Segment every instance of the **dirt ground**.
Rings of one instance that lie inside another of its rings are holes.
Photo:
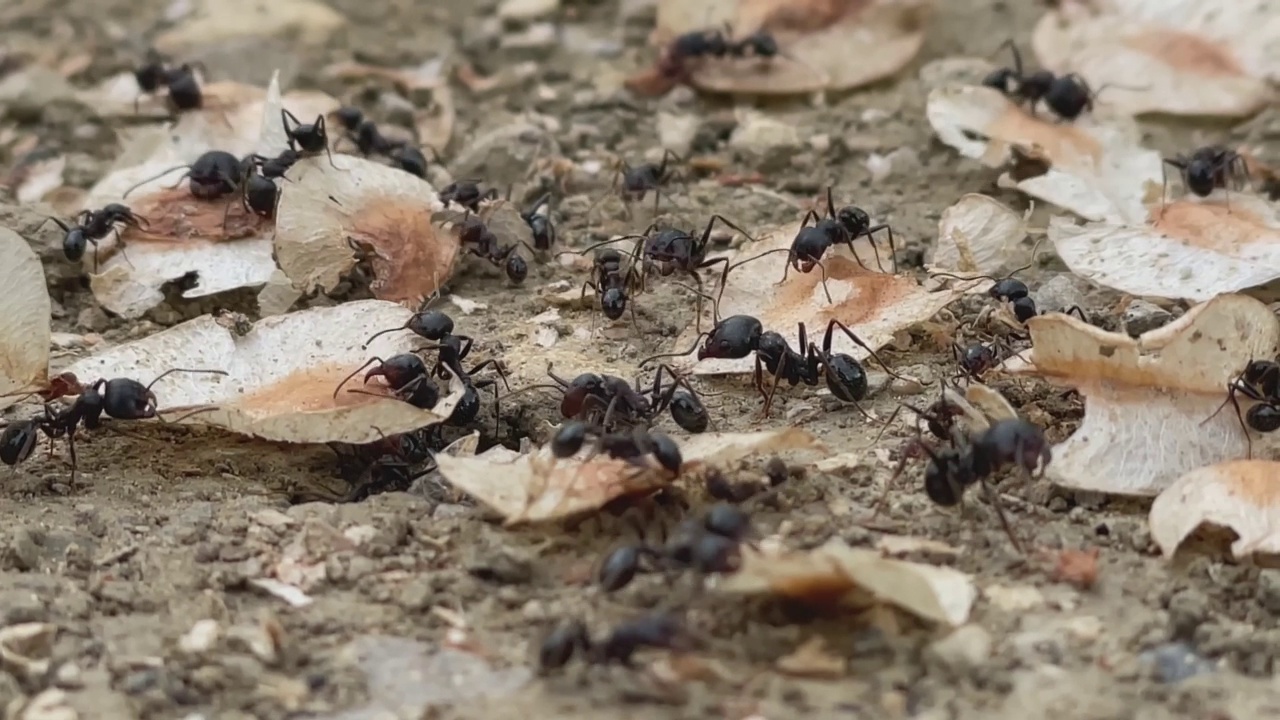
[[[909,718],[1257,718],[1280,712],[1280,687],[1273,679],[1280,638],[1280,573],[1200,560],[1172,568],[1157,555],[1147,530],[1145,505],[1062,493],[1039,483],[1010,487],[1012,521],[1031,552],[1019,555],[982,502],[961,513],[933,507],[921,492],[919,464],[909,469],[879,523],[894,532],[939,540],[959,550],[944,561],[975,576],[983,591],[970,625],[948,636],[862,617],[819,615],[697,591],[692,577],[671,584],[660,574],[644,575],[623,591],[605,597],[589,580],[604,552],[643,531],[652,538],[707,503],[704,492],[690,490],[688,510],[665,508],[566,527],[508,530],[436,479],[357,503],[290,502],[300,496],[344,493],[332,452],[160,428],[144,433],[105,430],[84,436],[74,485],[62,461],[39,454],[0,481],[0,627],[43,621],[58,627],[48,669],[28,672],[0,652],[0,706],[23,718],[257,718],[846,717]],[[1021,210],[1026,199],[995,188],[995,173],[961,159],[930,136],[917,71],[925,62],[954,55],[987,56],[1007,37],[1024,38],[1042,9],[1034,3],[970,0],[940,2],[923,53],[898,79],[814,106],[808,99],[768,105],[769,112],[799,128],[800,146],[762,154],[726,146],[734,105],[680,89],[660,101],[636,100],[617,88],[622,77],[653,57],[645,42],[653,17],[637,3],[568,3],[576,12],[562,41],[499,49],[505,30],[490,20],[494,3],[330,0],[350,21],[325,48],[297,53],[285,39],[200,56],[212,76],[264,83],[276,66],[293,87],[318,87],[387,121],[386,85],[340,83],[318,69],[345,58],[391,66],[413,65],[444,51],[462,54],[484,75],[529,62],[532,76],[478,97],[456,90],[460,118],[445,164],[455,177],[481,176],[498,188],[521,182],[542,141],[476,145],[529,109],[563,154],[583,161],[617,151],[634,161],[657,148],[658,112],[697,123],[694,151],[724,158],[730,172],[765,174],[763,186],[731,188],[706,180],[677,191],[663,206],[676,223],[699,226],[716,211],[749,228],[792,220],[829,183],[908,241],[899,259],[918,266],[943,210],[966,192],[985,192]],[[532,662],[541,638],[563,618],[583,618],[596,634],[654,607],[681,611],[720,670],[712,677],[665,686],[641,669],[575,666],[546,679],[535,676]],[[88,84],[137,62],[167,7],[157,0],[17,0],[0,9],[0,49],[65,44],[65,56],[89,51],[95,63],[73,81]],[[869,451],[863,464],[839,477],[805,472],[746,504],[761,530],[804,548],[838,536],[854,546],[873,546],[882,532],[862,526],[893,466]],[[102,334],[111,343],[142,335],[209,308],[163,307],[141,322],[125,323],[98,310],[77,269],[47,250],[61,242],[56,228],[35,229],[46,209],[8,202],[0,207],[0,220],[43,250],[55,305],[55,331]],[[772,421],[755,420],[758,398],[741,384],[702,382],[719,431],[780,425],[791,411],[835,453],[869,448],[879,428],[850,408],[831,407],[804,387],[781,393]],[[450,289],[489,308],[458,319],[459,330],[480,339],[476,357],[501,356],[521,321],[547,308],[531,289],[580,275],[553,264],[535,265],[524,288],[512,288],[481,264],[469,262]],[[4,126],[39,135],[40,147],[68,155],[68,182],[86,188],[102,174],[116,150],[112,128],[77,106],[18,109],[12,98],[0,110]],[[598,341],[601,360],[634,359],[666,350],[691,318],[687,298],[658,294],[637,299],[643,335],[622,330]],[[607,179],[573,188],[556,213],[562,245],[585,246],[590,234],[643,230],[588,206],[607,189]],[[1035,383],[996,382],[1023,412],[1060,441],[1080,418],[1080,406]],[[324,577],[308,590],[313,604],[296,609],[253,585],[292,548],[303,548]],[[1269,140],[1276,122],[1271,113],[1236,129],[1149,123],[1147,142],[1169,154],[1206,138]],[[530,393],[504,407],[503,442],[547,439],[556,404],[549,394]],[[775,662],[815,635],[849,665],[837,678],[801,678],[778,672]],[[950,353],[920,339],[914,350],[887,352],[895,368],[927,379],[953,372]],[[1055,550],[1099,551],[1098,583],[1085,591],[1056,579]],[[892,174],[873,183],[865,159],[895,153]],[[882,419],[904,398],[882,391],[866,407]],[[1050,258],[1026,277],[1035,287],[1063,269]],[[900,421],[878,447],[893,450],[909,435]],[[1090,308],[1101,315],[1114,297],[1090,290]],[[588,311],[565,312],[567,323],[589,324]],[[760,477],[762,458],[739,468],[744,476]],[[962,318],[981,306],[967,300],[954,313]]]

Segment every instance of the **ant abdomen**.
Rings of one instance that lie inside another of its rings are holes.
[[[632,582],[639,570],[640,558],[641,554],[640,549],[634,546],[624,546],[616,549],[609,554],[602,563],[598,575],[598,583],[604,592],[612,592],[622,589]]]
[[[128,378],[115,378],[106,382],[102,394],[102,408],[107,415],[113,418],[125,420],[138,420],[153,417],[155,413],[154,398],[146,386],[135,380]]]
[[[945,507],[954,507],[960,503],[962,496],[963,488],[959,487],[948,474],[946,468],[935,463],[931,463],[927,466],[924,478],[924,487],[927,497],[935,504]]]
[[[705,408],[692,393],[682,390],[677,390],[672,396],[670,404],[670,410],[672,418],[679,427],[691,433],[700,433],[706,431],[709,425],[709,416]]]
[[[827,369],[827,385],[833,396],[844,402],[856,402],[865,398],[869,388],[868,378],[865,369],[852,357],[843,353],[838,353],[830,356],[826,361]]]
[[[1251,428],[1260,433],[1270,433],[1280,429],[1280,409],[1270,404],[1260,404],[1250,408],[1246,414],[1246,421]]]
[[[20,422],[9,425],[0,435],[0,462],[10,466],[17,465],[26,459],[31,453],[35,444],[36,426],[30,422]]]

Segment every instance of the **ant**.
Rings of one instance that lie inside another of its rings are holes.
[[[692,277],[697,287],[696,330],[700,331],[703,296],[701,292],[702,280],[698,271],[719,264],[723,265],[720,278],[720,287],[723,288],[730,266],[729,259],[725,257],[707,259],[712,231],[717,221],[742,234],[751,241],[756,240],[752,235],[719,214],[713,214],[700,235],[672,228],[659,231],[656,224],[650,225],[643,233],[615,238],[584,249],[580,254],[603,245],[624,240],[635,239],[643,242],[642,256],[646,262],[645,267],[655,266],[660,276],[667,277],[678,271]]]
[[[166,58],[150,48],[145,62],[133,71],[136,82],[143,93],[154,93],[163,86],[167,91],[166,102],[173,113],[201,108],[203,104],[203,94],[194,72],[195,67],[204,68],[200,63],[185,63],[176,68],[169,67]],[[138,103],[135,99],[135,110]]]
[[[201,154],[191,165],[181,165],[170,169],[136,184],[124,192],[122,197],[126,197],[136,189],[176,170],[186,168],[187,172],[170,189],[176,188],[184,179],[189,180],[188,186],[193,197],[204,200],[217,199],[235,193],[239,186],[239,181],[244,171],[244,164],[233,155],[224,151],[212,150]]]
[[[280,189],[273,180],[260,172],[258,160],[254,159],[246,163],[241,176],[239,198],[241,206],[246,212],[251,212],[267,219],[274,219],[281,196]],[[230,199],[224,211],[224,230],[230,206]]]
[[[100,210],[93,211],[89,210],[81,211],[74,219],[75,225],[70,226],[56,217],[48,217],[45,222],[53,221],[64,231],[63,252],[68,261],[77,262],[82,259],[88,244],[92,244],[94,248],[95,273],[98,269],[98,243],[110,233],[115,232],[117,242],[124,246],[115,223],[120,223],[144,230],[149,224],[147,219],[135,214],[126,205],[112,202]]]
[[[624,202],[624,208],[627,219],[631,217],[630,202],[641,202],[649,192],[654,192],[654,216],[657,217],[662,189],[672,182],[683,179],[674,169],[669,168],[669,161],[674,159],[676,163],[684,163],[679,155],[668,149],[664,153],[659,163],[643,163],[634,167],[628,164],[625,159],[619,159],[612,187],[618,191]],[[621,189],[617,188],[621,179]]]
[[[607,374],[583,373],[568,381],[553,372],[553,367],[549,363],[547,373],[556,385],[534,385],[526,389],[543,388],[555,389],[564,393],[559,410],[565,419],[594,420],[607,431],[613,431],[615,418],[628,425],[640,422],[650,422],[663,412],[669,410],[673,421],[681,428],[692,433],[703,433],[709,425],[709,416],[697,393],[683,376],[665,364],[659,365],[651,387],[645,391],[638,382],[634,388],[626,379]],[[663,382],[664,373],[672,378],[670,384],[664,387]]]
[[[396,167],[418,178],[425,179],[428,171],[428,161],[425,154],[418,148],[408,144],[401,144],[394,147],[387,156]],[[436,154],[436,161],[439,162],[439,158]]]
[[[625,432],[610,433],[581,421],[571,421],[564,424],[553,437],[550,444],[553,456],[558,459],[567,459],[578,453],[591,435],[595,435],[595,443],[587,459],[601,453],[611,458],[625,461],[644,469],[650,468],[647,458],[655,459],[661,468],[673,474],[679,474],[683,461],[679,447],[669,436],[637,427]]]
[[[687,61],[705,58],[739,58],[754,57],[764,59],[773,59],[781,54],[776,38],[767,30],[759,30],[736,42],[729,39],[731,29],[726,23],[725,32],[718,29],[691,31],[678,36],[667,46],[657,64],[659,73],[665,77],[682,80],[688,76]]]
[[[882,230],[887,232],[893,264],[893,272],[897,273],[896,246],[892,229],[888,224],[872,225],[869,214],[861,208],[852,205],[835,208],[832,187],[828,186],[826,195],[827,215],[822,218],[816,209],[809,210],[805,215],[790,248],[770,250],[727,267],[725,274],[732,268],[774,253],[785,252],[789,255],[783,277],[777,284],[784,284],[791,268],[803,273],[811,272],[815,265],[823,271],[823,286],[828,302],[833,302],[826,286],[826,271],[821,262],[826,250],[837,244],[847,245],[854,256],[855,261],[865,270],[870,270],[857,254],[853,242],[865,235],[870,241],[878,269],[884,272],[874,240],[873,234]]]
[[[1056,75],[1050,71],[1042,69],[1025,76],[1021,56],[1013,40],[1008,40],[998,49],[1009,48],[1014,58],[1014,68],[1000,68],[987,75],[981,85],[995,89],[1019,103],[1028,102],[1030,115],[1036,116],[1036,105],[1042,100],[1061,120],[1073,121],[1086,111],[1092,112],[1094,100],[1105,86],[1094,92],[1083,77],[1075,73]]]
[[[801,383],[815,387],[824,375],[827,388],[841,402],[852,403],[864,416],[871,418],[857,403],[865,398],[869,389],[867,374],[862,364],[846,353],[831,353],[834,331],[838,328],[857,345],[867,351],[886,372],[895,377],[900,377],[887,366],[874,350],[840,321],[833,319],[828,322],[821,347],[808,340],[804,322],[798,325],[799,350],[793,349],[781,334],[771,331],[765,331],[761,322],[752,316],[736,315],[717,321],[710,333],[700,333],[693,346],[684,352],[652,356],[642,361],[640,367],[656,359],[664,357],[682,357],[697,349],[697,359],[740,359],[755,353],[754,384],[764,399],[761,418],[768,417],[779,381],[785,379],[791,387]],[[772,386],[766,391],[764,384],[764,370],[773,376]],[[697,344],[705,335],[705,341],[700,348]]]
[[[932,277],[952,278],[962,280],[987,279],[995,282],[987,292],[988,296],[996,300],[1009,303],[1012,313],[1019,323],[1024,324],[1032,318],[1041,314],[1030,294],[1030,287],[1024,282],[1014,277],[1018,273],[1029,269],[1035,265],[1039,242],[1033,247],[1031,262],[1014,270],[1003,278],[981,275],[962,276],[949,273],[934,273]],[[1080,306],[1071,306],[1065,310],[1065,314],[1074,315],[1087,323],[1088,318]]]
[[[1188,156],[1178,155],[1171,159],[1167,158],[1162,160],[1162,209],[1167,202],[1167,190],[1168,178],[1163,166],[1171,166],[1178,170],[1187,189],[1199,197],[1208,197],[1216,188],[1221,188],[1228,192],[1227,201],[1229,209],[1229,186],[1234,182],[1238,184],[1242,178],[1246,184],[1251,182],[1246,163],[1243,157],[1235,151],[1219,146],[1207,146],[1196,149]]]
[[[1252,440],[1248,433],[1249,429],[1265,434],[1280,430],[1280,365],[1273,361],[1250,361],[1240,373],[1227,384],[1227,398],[1210,417],[1202,421],[1202,425],[1217,416],[1228,403],[1232,404],[1245,435],[1247,444],[1247,457],[1251,458]],[[1238,392],[1256,403],[1243,414],[1236,396]]]
[[[998,497],[987,482],[992,475],[1008,467],[1014,467],[1029,477],[1038,467],[1041,475],[1053,457],[1048,441],[1039,427],[1021,418],[1008,418],[993,422],[986,430],[974,436],[967,436],[951,425],[951,448],[933,449],[920,437],[913,441],[913,449],[923,452],[930,461],[925,471],[924,484],[926,494],[933,503],[943,507],[953,507],[961,504],[966,490],[975,484],[981,484],[985,495],[996,511],[1002,527],[1018,552],[1023,550],[1006,517]],[[914,453],[904,451],[902,459],[890,480],[889,485],[900,475],[906,463]],[[953,419],[925,418],[940,425],[951,423]]]
[[[454,334],[454,320],[444,312],[427,310],[424,306],[402,326],[377,332],[364,343],[366,349],[375,337],[400,330],[408,330],[434,343],[418,349],[437,351],[437,360],[429,371],[422,360],[412,354],[396,356],[404,366],[394,379],[389,375],[385,375],[394,389],[405,387],[396,383],[411,383],[420,376],[434,388],[431,378],[447,379],[451,375],[458,378],[464,385],[464,394],[446,423],[455,426],[464,426],[474,421],[480,410],[479,388],[493,388],[496,412],[498,400],[496,381],[488,379],[473,382],[473,375],[490,366],[497,372],[504,385],[507,385],[506,374],[500,361],[493,359],[486,360],[466,371],[462,364],[475,343],[470,336]],[[435,398],[427,408],[433,407],[438,400],[438,389]],[[426,390],[412,390],[411,392],[429,392]],[[406,358],[414,358],[415,363]]]
[[[596,664],[616,663],[629,667],[633,664],[632,659],[636,651],[646,647],[667,649],[679,652],[689,649],[689,643],[682,624],[676,617],[664,612],[655,612],[616,626],[603,640],[593,642],[584,624],[579,620],[570,621],[558,627],[543,640],[539,653],[539,668],[543,673],[565,667],[576,653],[582,653],[587,661]]]
[[[255,154],[246,157],[243,162],[247,164],[251,163],[264,178],[271,179],[286,179],[286,172],[304,156],[294,149],[286,149],[273,158]]]
[[[485,191],[481,191],[478,180],[462,180],[449,183],[439,193],[439,198],[444,204],[454,203],[468,210],[472,213],[479,213],[479,203],[498,199],[499,195],[496,189],[491,188]]]
[[[517,285],[523,283],[528,273],[528,265],[524,258],[516,252],[520,244],[529,247],[522,240],[502,247],[498,238],[488,227],[483,220],[469,210],[458,227],[459,240],[467,249],[469,253],[486,260],[496,267],[502,268],[510,281]]]
[[[77,463],[74,438],[79,425],[89,431],[100,427],[103,413],[112,419],[132,421],[158,417],[157,398],[151,388],[162,379],[173,373],[203,373],[227,375],[225,371],[175,368],[161,373],[148,386],[129,378],[99,379],[90,385],[80,387],[81,391],[75,402],[61,412],[53,413],[47,402],[42,416],[26,421],[10,424],[0,436],[0,460],[13,467],[30,456],[38,430],[51,439],[66,436],[74,475]],[[196,410],[194,414],[206,410]]]
[[[431,473],[437,468],[432,459],[432,447],[428,439],[430,427],[419,431],[384,437],[380,441],[359,446],[348,446],[338,443],[328,444],[339,458],[339,472],[351,487],[350,491],[340,502],[359,502],[377,494],[408,491],[415,480]],[[427,463],[427,467],[415,471],[414,467]]]
[[[621,546],[610,552],[602,562],[597,575],[597,582],[605,593],[615,592],[627,586],[643,568],[642,560],[647,558],[661,564],[692,569],[702,574],[728,573],[737,570],[740,564],[739,547],[751,533],[751,519],[740,509],[725,502],[712,506],[700,519],[692,519],[682,523],[664,546],[654,547],[646,544]]]
[[[593,258],[591,279],[585,280],[581,289],[580,299],[584,297],[589,286],[597,296],[601,311],[609,321],[618,321],[628,308],[630,296],[639,288],[643,287],[643,276],[636,271],[634,258],[623,267],[625,254],[613,249],[597,250]],[[632,323],[636,324],[634,304],[630,304]]]
[[[296,153],[298,158],[318,155],[321,151],[327,155],[331,168],[338,169],[334,164],[328,142],[325,116],[320,113],[312,123],[303,123],[286,108],[281,108],[281,119],[288,142],[288,149]]]

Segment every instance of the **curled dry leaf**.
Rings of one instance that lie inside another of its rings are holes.
[[[578,459],[556,460],[545,447],[536,452],[513,459],[457,456],[438,454],[436,460],[441,474],[457,488],[471,495],[503,516],[508,524],[557,520],[597,510],[616,498],[649,494],[674,481],[672,474],[653,465],[649,468],[600,455],[584,460]],[[710,433],[679,441],[684,462],[682,473],[703,465],[729,463],[747,456],[792,450],[825,449],[812,435],[799,429],[788,428],[783,430],[755,433]],[[585,448],[578,457],[583,457],[589,452]]]
[[[41,390],[48,386],[51,331],[51,301],[47,291],[43,268],[39,258],[25,239],[11,230],[0,226],[0,251],[7,260],[0,267],[0,287],[5,288],[5,298],[0,315],[0,409],[10,406],[24,393]]]
[[[322,44],[339,28],[345,24],[345,18],[327,4],[313,0],[274,0],[266,3],[255,0],[195,0],[193,9],[177,24],[156,37],[154,44],[159,51],[175,55],[190,51],[194,47],[224,45],[239,39],[288,36],[292,42],[313,45]]]
[[[0,630],[0,667],[24,682],[34,682],[46,676],[50,668],[58,626],[51,623],[29,622],[9,626]]]
[[[1104,88],[1098,103],[1132,115],[1155,112],[1179,115],[1240,117],[1256,113],[1273,97],[1267,82],[1280,79],[1280,8],[1274,0],[1248,0],[1217,6],[1193,0],[1062,0],[1041,19],[1033,32],[1032,47],[1044,67],[1059,72],[1078,72],[1095,90]]]
[[[974,158],[991,167],[1002,167],[1011,161],[1014,149],[1021,149],[1025,155],[1038,157],[1049,165],[1047,172],[1011,182],[1020,191],[1067,209],[1090,220],[1136,221],[1146,217],[1146,201],[1149,185],[1161,186],[1162,166],[1160,154],[1140,146],[1141,131],[1131,118],[1087,115],[1072,123],[1056,122],[1044,112],[1035,118],[993,88],[965,85],[947,85],[930,91],[925,112],[938,138],[967,157]]]
[[[355,267],[361,256],[366,257],[373,274],[369,287],[376,298],[417,305],[450,278],[459,252],[459,241],[454,233],[442,231],[432,219],[443,206],[431,184],[400,170],[352,156],[334,155],[331,160],[325,156],[303,159],[289,170],[277,215],[274,245],[276,260],[297,291],[305,293],[317,289],[332,289]]]
[[[723,592],[745,594],[771,594],[816,604],[889,604],[931,622],[957,627],[966,622],[977,595],[977,589],[970,576],[958,570],[883,557],[880,551],[850,547],[838,539],[832,539],[822,546],[806,551],[759,552],[744,547],[742,567],[737,573],[717,578],[715,588]]]
[[[185,423],[210,425],[274,441],[304,443],[338,442],[365,443],[441,422],[451,413],[463,391],[457,386],[431,410],[423,410],[393,398],[377,378],[365,387],[371,394],[335,391],[344,379],[372,357],[385,358],[417,348],[412,336],[388,334],[375,339],[366,350],[362,345],[376,329],[403,325],[413,313],[399,304],[367,299],[326,308],[317,308],[260,320],[243,337],[226,328],[214,316],[204,316],[134,342],[128,343],[75,363],[68,370],[86,382],[99,378],[129,377],[147,383],[171,368],[221,370],[228,374],[175,373],[162,378],[153,388],[165,416],[185,415],[196,408],[210,409],[180,420]],[[359,377],[348,384],[351,389],[361,388]]]
[[[1023,264],[1021,258],[1025,254],[1019,247],[1028,234],[1024,219],[1005,205],[989,197],[978,194],[966,194],[954,205],[944,210],[939,223],[939,237],[932,255],[932,268],[939,270],[958,273],[972,273],[994,276],[1006,274]]]
[[[103,307],[126,318],[137,318],[165,300],[164,285],[181,279],[187,286],[181,295],[185,298],[203,297],[239,288],[264,285],[277,269],[272,254],[273,222],[245,208],[238,198],[199,199],[192,195],[177,166],[194,159],[184,155],[205,144],[206,138],[187,138],[194,144],[169,146],[159,154],[163,157],[109,173],[91,190],[85,201],[85,209],[97,209],[112,203],[124,203],[146,221],[140,227],[126,226],[119,229],[125,252],[112,251],[114,240],[101,243],[97,252],[100,270],[91,275],[91,289]],[[236,112],[237,120],[254,129],[238,142],[253,151],[272,158],[288,146],[280,118],[282,102],[277,76],[273,78],[262,102],[250,101]],[[92,268],[94,250],[90,247],[88,262]],[[180,162],[170,157],[173,153],[185,156]]]
[[[1276,480],[1280,471],[1280,462],[1259,460],[1237,460],[1194,469],[1179,478],[1155,499],[1150,510],[1149,521],[1151,534],[1166,558],[1170,558],[1200,529],[1227,530],[1235,535],[1230,552],[1237,560],[1253,556],[1256,562],[1274,567],[1280,565],[1280,484]]]
[[[927,0],[717,0],[693,3],[681,0],[659,0],[655,41],[664,45],[686,32],[732,28],[732,39],[740,39],[763,29],[773,34],[782,52],[767,62],[759,58],[690,60],[690,84],[707,91],[764,95],[854,89],[891,76],[909,64],[922,47],[932,4]]]
[[[1266,199],[1250,192],[1217,192],[1207,198],[1186,197],[1163,206],[1152,204],[1149,217],[1138,223],[1105,222],[1076,225],[1065,218],[1053,218],[1048,233],[1056,251],[1073,272],[1096,283],[1138,296],[1204,301],[1218,295],[1260,287],[1280,278],[1280,211]]]
[[[806,274],[790,269],[785,283],[779,284],[787,255],[780,252],[734,269],[729,275],[720,304],[721,317],[744,314],[758,318],[767,330],[778,332],[795,343],[798,324],[803,322],[810,337],[820,343],[829,320],[839,320],[868,345],[877,350],[891,342],[897,333],[926,320],[971,289],[990,286],[990,280],[957,281],[947,288],[931,291],[921,286],[913,277],[865,269],[853,258],[847,246],[834,246],[822,259],[827,273],[826,288],[834,302],[828,304],[819,267]],[[768,251],[789,248],[799,228],[793,224],[767,233],[758,242],[745,244],[731,259],[733,263]],[[750,357],[736,360],[706,359],[693,365],[693,374],[710,375],[751,373],[755,361]],[[832,352],[845,353],[862,360],[869,354],[837,329],[833,337]],[[869,268],[877,267],[873,250],[864,239],[855,243],[858,255]],[[675,344],[684,349],[693,344],[695,333],[692,325]],[[697,359],[694,352],[683,362],[690,365]],[[703,321],[704,330],[710,328],[709,318]]]
[[[1225,295],[1193,308],[1176,321],[1135,338],[1102,330],[1065,314],[1049,314],[1034,318],[1027,323],[1034,345],[1027,355],[1036,373],[1055,383],[1076,387],[1086,400],[1084,421],[1072,436],[1052,449],[1053,457],[1045,472],[1054,483],[1074,489],[1143,496],[1155,495],[1191,469],[1247,456],[1249,439],[1229,405],[1220,413],[1228,385],[1252,359],[1275,357],[1280,349],[1280,324],[1273,313],[1259,301],[1241,295]]]

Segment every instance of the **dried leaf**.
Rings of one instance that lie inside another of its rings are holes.
[[[1248,437],[1230,407],[1219,413],[1229,384],[1252,359],[1275,357],[1280,350],[1280,324],[1273,313],[1259,301],[1241,295],[1224,295],[1192,308],[1184,316],[1167,325],[1134,338],[1124,334],[1107,332],[1061,313],[1038,316],[1027,323],[1034,345],[1027,355],[1035,372],[1055,383],[1076,387],[1086,400],[1085,420],[1071,437],[1053,448],[1053,460],[1047,467],[1047,477],[1057,484],[1074,489],[1143,496],[1154,496],[1186,472],[1209,464],[1246,457]]]
[[[956,627],[966,622],[978,591],[969,575],[953,569],[885,558],[878,551],[849,547],[836,538],[822,546],[808,551],[784,551],[771,555],[744,548],[742,567],[737,573],[719,578],[714,587],[723,592],[746,594],[774,594],[819,604],[845,602],[867,596],[874,601],[895,606],[926,620]]]
[[[386,358],[413,350],[419,342],[411,336],[387,334],[373,340],[367,349],[362,346],[376,328],[402,326],[413,312],[399,305],[374,299],[303,311],[259,320],[243,337],[222,326],[214,316],[204,316],[134,342],[121,345],[73,364],[68,370],[86,382],[98,378],[131,377],[146,383],[171,368],[222,370],[228,374],[174,373],[160,380],[154,389],[164,413],[180,414],[197,407],[212,409],[180,420],[185,423],[210,425],[274,441],[304,443],[338,442],[363,444],[446,420],[463,393],[460,383],[430,411],[379,393],[389,393],[377,379],[363,388],[374,394],[335,391],[341,381],[372,357]],[[350,387],[361,388],[358,379]]]
[[[51,302],[47,289],[42,265],[39,258],[25,239],[9,229],[0,227],[0,251],[7,259],[0,267],[0,286],[5,288],[6,301],[0,322],[0,410],[15,403],[22,394],[43,389],[48,385],[51,332]]]
[[[1090,220],[1135,221],[1147,216],[1146,202],[1149,186],[1160,187],[1162,175],[1161,155],[1140,145],[1141,131],[1132,119],[1087,115],[1071,123],[1056,122],[1043,114],[1034,117],[993,88],[980,86],[948,85],[930,91],[925,112],[938,138],[965,156],[979,160],[990,167],[1001,167],[1009,163],[1015,147],[1041,156],[1051,165],[1045,173],[1012,183],[1020,191],[1055,204]]]
[[[851,257],[846,246],[836,246],[822,259],[827,273],[826,286],[834,302],[828,304],[819,268],[807,273],[789,270],[786,282],[778,285],[787,255],[781,252],[736,268],[729,274],[720,304],[721,317],[742,314],[754,316],[767,328],[790,338],[802,321],[810,333],[817,335],[824,332],[830,320],[839,320],[871,347],[878,350],[893,341],[896,334],[926,320],[973,287],[991,284],[986,280],[962,281],[939,291],[926,290],[913,277],[864,269]],[[696,351],[679,363],[691,367],[695,375],[748,374],[755,366],[751,357],[736,360],[714,359],[696,360]],[[733,263],[770,250],[789,249],[798,229],[795,225],[769,231],[757,242],[744,245],[732,258]],[[833,334],[832,353],[844,353],[861,360],[869,354],[838,330]],[[873,249],[863,240],[855,244],[867,267],[875,267]],[[692,326],[676,341],[676,347],[689,347],[695,338]]]
[[[1219,190],[1207,198],[1188,197],[1165,205],[1153,204],[1149,217],[1139,223],[1090,223],[1080,227],[1062,218],[1052,219],[1048,235],[1059,255],[1073,272],[1096,283],[1138,296],[1205,301],[1215,296],[1262,286],[1280,278],[1280,213],[1267,199],[1248,192],[1227,192]]]
[[[334,288],[357,263],[357,253],[368,255],[374,278],[369,286],[376,298],[417,305],[450,278],[460,250],[455,234],[438,229],[432,215],[444,208],[431,184],[400,170],[351,156],[333,155],[333,168],[327,156],[302,159],[289,170],[277,214],[274,246],[277,262],[299,292]]]
[[[1155,113],[1196,116],[1243,117],[1259,111],[1274,97],[1267,82],[1280,79],[1280,23],[1275,21],[1280,9],[1270,0],[1231,3],[1220,7],[1193,0],[1063,0],[1043,16],[1033,32],[1032,47],[1043,65],[1053,71],[1078,73],[1095,89],[1103,89],[1097,103],[1127,114]]]
[[[1167,558],[1171,558],[1197,530],[1207,527],[1230,531],[1236,537],[1231,544],[1231,554],[1238,560],[1253,556],[1255,562],[1273,567],[1280,566],[1280,483],[1276,482],[1280,462],[1259,460],[1234,460],[1192,470],[1179,478],[1155,499],[1150,510],[1149,521],[1152,537]]]
[[[932,256],[932,269],[951,272],[998,276],[1008,273],[1022,264],[1020,245],[1027,235],[1027,229],[1023,218],[1005,205],[989,197],[978,194],[966,194],[954,205],[944,210],[939,223],[939,237]]]
[[[655,41],[665,45],[682,33],[731,27],[733,40],[764,29],[772,34],[782,52],[768,61],[758,58],[713,58],[689,61],[690,84],[707,91],[763,95],[854,89],[891,76],[909,64],[923,45],[925,30],[932,8],[927,0],[719,0],[691,4],[678,0],[659,0]]]

